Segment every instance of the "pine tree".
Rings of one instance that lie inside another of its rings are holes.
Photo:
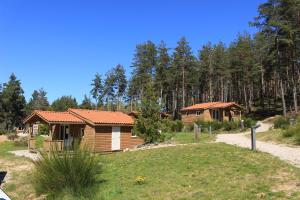
[[[152,83],[148,83],[145,88],[144,95],[143,95],[139,111],[140,114],[135,122],[133,131],[143,138],[144,138],[145,142],[154,143],[152,142],[157,142],[162,139],[162,135],[160,133],[160,108],[158,104],[158,100],[156,96],[155,95],[154,89]]]
[[[84,96],[84,100],[83,98],[82,102],[79,107],[82,109],[93,109],[94,107],[94,106],[90,98],[85,94]]]
[[[115,96],[116,84],[116,77],[114,71],[115,70],[111,70],[106,73],[106,77],[104,81],[103,94],[103,95],[105,99],[107,110],[114,110],[114,106],[116,95]]]
[[[4,86],[2,93],[2,101],[4,112],[5,122],[4,120],[6,130],[10,130],[14,128],[14,127],[18,127],[22,126],[22,119],[24,118],[25,114],[25,109],[26,103],[23,89],[22,89],[20,80],[17,80],[16,75],[12,74],[9,79],[8,83],[5,83]]]
[[[55,111],[66,111],[70,108],[78,108],[78,105],[76,99],[71,96],[63,96],[59,98],[54,101],[53,102],[51,105],[51,109]]]
[[[127,85],[127,81],[125,73],[125,70],[123,66],[119,64],[112,70],[114,70],[115,78],[116,95],[117,99],[117,110],[120,110],[120,106],[125,94]]]
[[[93,98],[95,99],[96,103],[96,109],[103,104],[103,88],[101,76],[97,73],[95,76],[95,78],[93,79],[91,84],[92,88],[91,92],[90,92]]]
[[[179,110],[187,105],[186,103],[187,97],[187,88],[191,88],[193,84],[190,80],[194,80],[187,77],[193,77],[193,74],[195,74],[195,58],[192,53],[191,46],[190,48],[189,44],[183,36],[178,42],[173,54],[173,60],[171,70],[172,75],[173,73],[173,81],[175,86],[175,90],[174,94],[175,96],[174,101],[177,101],[173,103],[174,107],[173,113],[174,117],[179,114]]]
[[[29,114],[33,111],[36,110],[48,110],[49,108],[49,103],[47,97],[46,98],[47,92],[42,88],[38,90],[34,90],[32,97],[29,101],[26,107],[26,113]]]

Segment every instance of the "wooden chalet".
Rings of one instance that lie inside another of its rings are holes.
[[[34,136],[38,133],[35,131],[37,124],[46,124],[49,128],[49,133],[43,144],[43,149],[48,151],[55,147],[57,150],[72,149],[76,143],[81,146],[85,146],[94,152],[101,152],[118,151],[137,146],[144,143],[142,139],[132,134],[132,130],[134,122],[131,116],[121,112],[113,112],[93,110],[77,109],[70,109],[66,112],[40,111],[35,111],[24,120],[24,124],[29,130],[29,140],[28,144],[29,150],[35,150],[35,141]]]
[[[206,102],[208,103],[203,103],[197,104],[181,109],[181,117],[184,124],[189,124],[193,123],[198,120],[210,121],[214,120],[223,121],[240,120],[241,118],[242,107],[236,103],[234,102]]]

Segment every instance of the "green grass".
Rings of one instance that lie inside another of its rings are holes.
[[[0,169],[8,172],[6,179],[6,183],[4,184],[2,189],[13,199],[19,200],[26,199],[32,194],[34,195],[34,191],[32,186],[31,175],[31,170],[32,164],[30,160],[26,158],[21,157],[17,157],[8,152],[10,151],[27,149],[27,146],[16,146],[14,142],[10,141],[0,142]],[[7,181],[7,176],[9,178]]]
[[[173,139],[176,143],[184,144],[185,143],[197,143],[206,142],[210,142],[215,140],[215,135],[213,134],[211,135],[207,133],[204,133],[200,134],[199,139],[199,141],[196,141],[194,137],[194,133],[192,132],[177,132],[179,133],[175,133]]]
[[[10,151],[26,149],[28,148],[24,146],[17,146],[13,143],[15,142],[9,141],[5,141],[0,143],[0,158],[14,158],[14,156],[10,153],[8,152]]]
[[[117,153],[106,155],[99,155],[103,170],[95,187],[91,188],[90,197],[86,198],[76,198],[72,196],[70,191],[64,191],[62,196],[59,196],[55,199],[69,199],[132,200],[153,199],[157,200],[172,199],[184,200],[213,199],[295,199],[300,199],[300,169],[294,167],[266,153],[256,152],[220,143],[209,143],[214,140],[214,135],[204,134],[200,136],[199,144],[131,152]],[[16,199],[27,199],[28,191],[20,191],[20,187],[25,187],[32,190],[31,179],[19,178],[13,174],[13,182],[8,185],[8,192]],[[194,143],[193,134],[189,133],[178,133],[174,136],[174,140],[179,143]],[[137,176],[145,177],[145,181],[139,185],[136,181]],[[4,150],[0,143],[0,152],[13,148],[8,145]]]
[[[36,148],[42,148],[43,147],[43,143],[45,139],[45,137],[44,137],[40,135],[35,137],[36,141],[35,139],[36,144]]]
[[[278,129],[272,129],[265,132],[263,132],[257,133],[257,139],[263,141],[267,142],[271,142],[279,144],[281,144],[295,145],[297,144],[294,137],[284,137],[283,134],[286,130]],[[251,135],[247,136],[250,137],[250,136]]]
[[[116,200],[127,199],[193,199],[258,199],[259,194],[266,197],[263,199],[300,199],[300,192],[294,191],[289,191],[292,196],[288,196],[288,192],[278,190],[284,184],[290,183],[296,187],[296,184],[300,182],[300,171],[297,169],[267,154],[255,152],[223,144],[208,144],[204,143],[198,145],[182,146],[151,150],[146,151],[130,152],[102,156],[103,168],[103,183],[99,185],[99,189],[95,194],[95,199],[112,199]],[[145,183],[140,185],[135,182],[136,176],[141,176],[146,177]]]

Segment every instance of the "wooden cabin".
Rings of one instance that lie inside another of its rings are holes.
[[[40,111],[35,111],[24,120],[24,124],[29,130],[29,140],[28,144],[29,150],[35,150],[35,141],[34,137],[37,133],[36,128],[38,123],[48,125],[49,129],[49,133],[47,139],[45,139],[43,146],[44,150],[48,151],[55,147],[57,150],[72,149],[76,143],[81,146],[85,146],[94,152],[103,152],[118,151],[137,146],[144,143],[143,139],[133,135],[132,130],[134,122],[132,118],[126,114],[121,112],[113,112],[93,110],[77,109],[70,109],[66,112]]]
[[[203,103],[197,104],[181,109],[181,114],[182,122],[185,124],[189,124],[193,123],[198,120],[210,121],[214,120],[223,121],[228,120],[226,121],[239,120],[241,119],[241,115],[242,107],[236,103],[234,102],[206,102],[208,103]]]

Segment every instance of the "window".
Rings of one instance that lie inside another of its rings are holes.
[[[202,112],[200,111],[196,111],[196,116],[200,116]]]
[[[131,129],[131,137],[137,137],[137,136],[133,129]]]

